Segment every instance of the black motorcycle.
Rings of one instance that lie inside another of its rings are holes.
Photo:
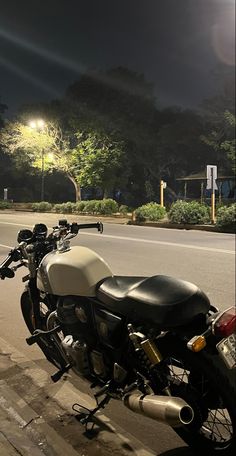
[[[28,272],[23,279],[27,286],[21,297],[21,308],[25,322],[31,334],[26,340],[29,345],[37,343],[48,360],[58,368],[52,378],[55,383],[70,369],[90,382],[96,388],[95,397],[98,405],[85,416],[84,422],[91,421],[95,412],[106,405],[111,398],[122,400],[124,405],[134,412],[142,414],[172,427],[185,442],[195,450],[210,454],[234,455],[236,436],[236,362],[235,343],[236,315],[234,307],[221,312],[211,305],[206,295],[194,284],[163,275],[149,277],[117,276],[113,275],[107,263],[94,251],[82,246],[70,246],[70,239],[78,234],[81,229],[95,228],[102,233],[103,229],[102,223],[78,224],[61,220],[49,235],[45,224],[36,224],[32,230],[24,229],[18,233],[18,246],[12,250],[0,266],[0,279],[13,278],[18,267],[27,266]],[[12,262],[18,263],[10,268]]]

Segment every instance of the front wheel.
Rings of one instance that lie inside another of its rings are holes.
[[[27,327],[30,333],[33,334],[36,329],[47,330],[46,322],[49,315],[51,311],[49,306],[46,301],[40,301],[39,318],[39,327],[36,328],[34,314],[33,305],[29,294],[26,290],[21,297],[21,308],[23,317]],[[37,343],[47,359],[47,360],[60,369],[62,367],[66,365],[66,361],[62,356],[60,352],[54,343],[47,338],[41,338]]]
[[[235,454],[236,446],[236,370],[231,371],[226,367],[217,354],[210,354],[205,351],[197,353],[193,353],[188,350],[186,346],[174,338],[164,338],[164,343],[161,350],[164,357],[165,370],[168,376],[171,392],[175,396],[181,397],[194,409],[194,419],[192,423],[183,427],[175,429],[180,437],[199,454],[215,455],[230,456]]]

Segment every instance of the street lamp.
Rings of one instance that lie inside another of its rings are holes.
[[[41,151],[41,201],[44,201],[44,191],[45,169],[44,148],[42,148]],[[44,128],[45,127],[45,123],[43,119],[38,119],[34,120],[31,120],[29,123],[30,128],[31,128],[37,131],[37,132],[41,132]]]

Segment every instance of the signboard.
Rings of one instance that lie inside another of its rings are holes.
[[[218,189],[216,182],[217,176],[217,166],[215,165],[207,165],[207,184],[206,189],[214,191]]]

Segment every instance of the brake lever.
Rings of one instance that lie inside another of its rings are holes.
[[[27,266],[27,263],[25,262],[21,262],[20,264],[12,267],[11,270],[14,272],[18,269],[23,266]]]

